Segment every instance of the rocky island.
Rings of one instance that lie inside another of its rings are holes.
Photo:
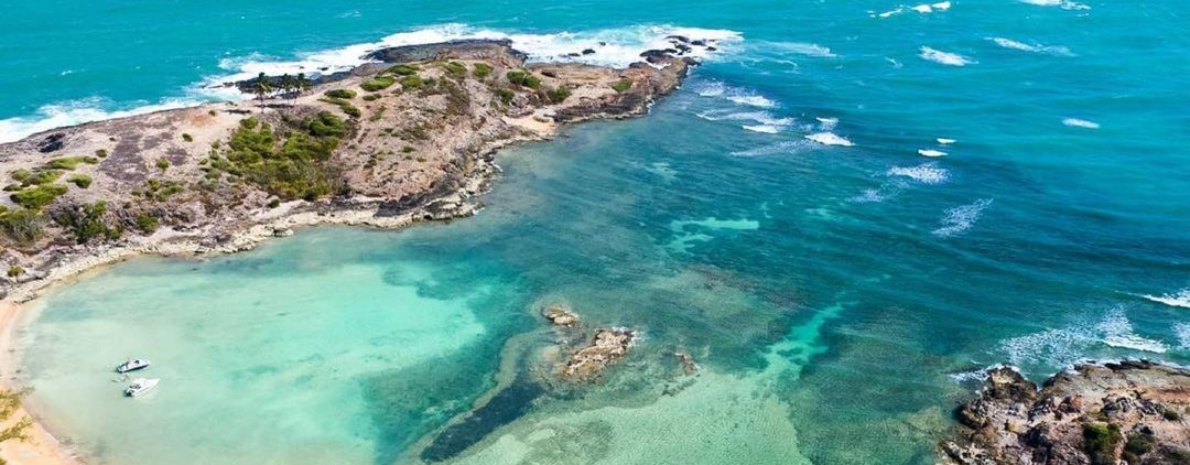
[[[1072,464],[1112,465],[1119,464],[1171,465],[1190,463],[1190,370],[1140,361],[1127,361],[1119,363],[1085,364],[1051,377],[1040,389],[1011,368],[991,369],[984,387],[978,397],[962,405],[955,413],[962,427],[956,437],[939,444],[945,462],[967,465],[1049,465]]]
[[[7,181],[0,211],[4,295],[19,301],[31,299],[37,289],[61,277],[137,254],[192,255],[243,250],[266,238],[289,234],[292,227],[317,224],[345,224],[398,228],[418,221],[447,219],[474,214],[481,206],[475,200],[498,169],[493,162],[493,150],[515,142],[550,138],[560,124],[603,118],[622,118],[643,114],[654,99],[676,89],[694,60],[685,56],[689,38],[673,37],[674,48],[643,53],[641,61],[622,70],[575,63],[530,63],[506,41],[473,41],[397,47],[371,52],[372,61],[351,71],[314,79],[262,75],[256,80],[228,84],[259,95],[256,101],[217,103],[77,126],[34,135],[19,142],[0,145],[0,170]]]

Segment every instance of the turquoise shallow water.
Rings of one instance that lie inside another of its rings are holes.
[[[1187,5],[1175,2],[1106,3],[973,1],[921,13],[892,2],[690,3],[595,2],[545,6],[522,2],[448,5],[298,2],[281,9],[265,5],[214,6],[182,3],[29,5],[0,20],[1,85],[0,130],[14,135],[48,121],[72,121],[183,99],[218,98],[197,88],[210,78],[298,60],[326,64],[350,54],[314,53],[392,38],[511,34],[540,56],[599,39],[638,48],[681,25],[733,40],[646,119],[574,127],[564,138],[501,153],[506,172],[477,218],[396,233],[347,229],[311,229],[246,254],[197,262],[143,258],[82,279],[40,300],[21,336],[23,381],[35,388],[31,400],[54,430],[103,463],[356,463],[415,462],[424,458],[476,463],[932,463],[931,446],[980,367],[1008,362],[1036,379],[1083,358],[1149,357],[1190,364],[1190,113],[1182,77],[1188,72]],[[642,328],[645,339],[603,384],[585,392],[539,392],[518,382],[479,425],[440,440],[432,433],[502,379],[525,376],[537,351],[553,344],[534,309],[553,300],[566,300],[591,323]],[[132,354],[153,358],[164,385],[144,402],[122,403],[108,366]],[[672,351],[692,353],[704,369],[693,381],[677,375]],[[123,447],[134,436],[152,440],[148,449]],[[947,151],[944,157],[923,157],[918,150]]]

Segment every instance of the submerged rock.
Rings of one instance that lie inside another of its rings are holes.
[[[1049,378],[1041,390],[1010,367],[988,370],[988,378],[980,396],[957,408],[956,417],[963,426],[953,439],[940,442],[943,462],[971,465],[1147,464],[1190,464],[1190,370],[1141,361],[1079,366]]]
[[[579,317],[563,304],[552,304],[543,311],[543,316],[550,321],[553,325],[563,327],[569,327],[574,325],[579,322]]]
[[[613,328],[598,331],[589,345],[575,352],[569,357],[562,370],[563,378],[573,381],[593,381],[599,378],[609,365],[614,363],[627,354],[636,336],[635,332],[629,329]]]

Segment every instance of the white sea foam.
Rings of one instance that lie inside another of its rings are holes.
[[[733,121],[752,121],[761,124],[751,125],[743,125],[742,128],[750,131],[774,134],[786,128],[796,121],[791,118],[779,118],[766,111],[732,112],[728,112],[712,110],[696,114],[700,118],[712,121],[720,121],[724,120]]]
[[[816,44],[811,43],[791,42],[770,42],[763,45],[771,50],[784,51],[807,56],[823,58],[833,58],[837,56],[830,48]]]
[[[856,203],[880,203],[894,197],[900,193],[902,189],[901,185],[887,184],[875,189],[864,189],[862,193],[848,199],[849,202]]]
[[[825,131],[830,131],[834,130],[838,123],[840,119],[833,117],[817,117],[816,119],[820,124],[820,130]]]
[[[935,236],[950,237],[961,234],[971,228],[980,217],[983,211],[992,204],[993,199],[980,199],[973,203],[949,209],[946,213],[941,222],[942,226],[932,232]]]
[[[932,149],[920,149],[916,152],[920,155],[933,158],[934,157],[939,157],[946,156],[948,153]]]
[[[1060,56],[1074,56],[1068,48],[1063,46],[1052,46],[1033,43],[1033,44],[1026,43],[1000,37],[988,37],[987,39],[1004,48],[1035,53],[1039,53]]]
[[[809,142],[798,140],[796,141],[784,141],[774,144],[747,150],[730,152],[732,156],[747,157],[766,156],[798,153],[807,149]]]
[[[1012,364],[1041,363],[1056,366],[1068,366],[1086,358],[1097,346],[1156,353],[1164,353],[1168,348],[1163,342],[1136,334],[1123,309],[1118,307],[1109,311],[1100,321],[1092,323],[1085,321],[1076,323],[1064,328],[1054,329],[1010,339],[1003,342],[1000,349]]]
[[[903,13],[908,10],[915,11],[922,14],[932,13],[938,11],[945,11],[951,8],[952,5],[950,1],[941,2],[930,4],[920,4],[910,7],[904,5],[898,6],[896,9],[873,15],[882,19]]]
[[[906,177],[923,184],[939,184],[945,182],[949,177],[949,173],[946,169],[937,167],[932,163],[926,163],[921,165],[910,167],[895,166],[889,169],[887,173],[888,176],[897,176]]]
[[[1186,350],[1190,350],[1190,323],[1177,323],[1173,328],[1179,342],[1179,349]]]
[[[838,135],[831,132],[820,132],[804,136],[807,139],[825,145],[842,146],[849,147],[854,146],[854,143]]]
[[[1087,129],[1099,129],[1100,125],[1097,123],[1092,121],[1074,118],[1066,118],[1061,122],[1065,125],[1071,127],[1075,127]]]
[[[1151,301],[1175,307],[1186,308],[1190,308],[1190,288],[1186,288],[1181,290],[1174,294],[1164,294],[1159,296],[1151,295],[1142,295],[1141,297]]]
[[[781,127],[776,126],[772,125],[743,125],[742,128],[749,131],[768,134],[776,134],[781,131]]]
[[[937,142],[942,145],[949,145],[954,143],[957,141],[954,139],[940,138],[936,138]]]
[[[929,47],[921,47],[919,56],[928,61],[950,66],[963,66],[977,63],[969,58],[958,54],[945,52]]]
[[[704,81],[692,84],[692,90],[701,97],[716,98],[724,99],[740,105],[750,106],[769,109],[780,106],[776,102],[761,95],[757,92],[751,89],[730,86],[718,81]]]
[[[1005,368],[1019,372],[1019,368],[1013,366],[1001,364],[995,364],[990,366],[978,369],[948,374],[949,378],[958,383],[980,382],[985,381],[988,377],[988,372],[994,370]]]
[[[1039,6],[1055,6],[1065,10],[1074,10],[1078,11],[1089,10],[1092,8],[1088,5],[1068,0],[1019,0],[1023,3]]]
[[[579,62],[599,65],[622,67],[641,60],[640,53],[647,50],[673,47],[667,36],[678,35],[706,42],[723,52],[743,40],[740,34],[730,30],[688,28],[665,25],[645,25],[580,32],[564,32],[552,34],[526,34],[471,27],[463,24],[444,24],[393,34],[374,42],[355,44],[340,48],[301,54],[295,59],[269,57],[254,53],[241,57],[225,57],[218,64],[227,74],[206,78],[183,96],[144,103],[139,107],[119,106],[97,99],[60,103],[43,106],[31,115],[0,120],[0,142],[15,141],[34,133],[58,127],[196,105],[213,100],[239,100],[249,97],[224,84],[252,78],[263,72],[270,75],[305,73],[309,76],[346,71],[366,62],[365,56],[372,51],[393,46],[424,44],[469,39],[507,39],[512,41],[515,48],[528,54],[531,61]],[[686,56],[711,60],[717,53],[695,45]],[[581,54],[584,49],[591,49],[595,53]],[[757,99],[756,104],[773,103]]]
[[[140,106],[124,110],[114,110],[110,111],[102,109],[105,103],[102,99],[91,98],[42,106],[34,115],[0,120],[0,143],[16,141],[33,134],[58,128],[76,125],[88,122],[120,118],[172,109],[184,108],[201,104],[204,100],[199,98],[187,99],[169,99],[156,104]]]

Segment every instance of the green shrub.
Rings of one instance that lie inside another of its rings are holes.
[[[420,77],[415,75],[403,77],[400,81],[402,88],[407,89],[416,89],[421,87],[424,85],[424,81]]]
[[[540,78],[525,70],[512,70],[505,73],[510,83],[524,87],[535,89],[540,88]]]
[[[563,85],[551,90],[546,92],[546,96],[551,103],[557,104],[563,102],[572,94],[569,88]]]
[[[335,90],[330,90],[324,93],[324,95],[331,98],[342,99],[353,99],[358,94],[354,91],[349,89],[333,89]]]
[[[43,232],[40,225],[38,212],[26,209],[22,210],[8,211],[0,215],[0,232],[10,241],[18,245],[29,245],[35,242],[42,237]]]
[[[17,277],[25,273],[25,271],[22,267],[15,265],[8,267],[7,276],[11,278]]]
[[[366,91],[371,92],[376,92],[388,88],[397,82],[396,78],[389,76],[377,76],[361,84],[360,87]]]
[[[25,186],[34,185],[39,185],[51,183],[55,181],[61,177],[62,173],[61,171],[53,170],[44,170],[42,171],[38,171],[25,179],[23,183]]]
[[[167,170],[170,166],[169,160],[164,157],[160,157],[155,163],[156,167],[163,171]]]
[[[465,65],[461,63],[455,61],[451,61],[442,65],[442,67],[447,74],[453,77],[457,78],[461,78],[467,76],[467,69]]]
[[[99,158],[105,158],[109,155],[106,149],[100,149],[96,150],[95,155]]]
[[[186,133],[182,133],[182,139],[186,142],[193,142],[193,138],[190,134]]]
[[[93,157],[75,156],[54,159],[45,164],[44,167],[48,169],[67,170],[73,170],[80,164],[84,163],[91,164],[95,164],[99,162],[99,160]]]
[[[1121,442],[1122,436],[1118,425],[1114,424],[1094,423],[1085,423],[1083,427],[1084,449],[1090,458],[1093,465],[1115,465],[1114,453],[1115,447]]]
[[[511,104],[511,103],[515,96],[515,94],[512,90],[504,88],[498,88],[495,92],[501,101],[506,105]]]
[[[348,131],[342,119],[327,111],[322,111],[316,117],[303,120],[302,127],[311,135],[317,137],[345,137]]]
[[[472,73],[475,78],[482,80],[489,76],[493,70],[492,66],[486,63],[475,63]]]
[[[1142,433],[1130,435],[1124,447],[1122,457],[1130,463],[1138,463],[1140,457],[1152,451],[1155,443],[1152,437]]]
[[[611,85],[612,89],[619,93],[625,92],[631,88],[634,84],[632,80],[626,79],[621,79],[621,80]]]
[[[92,183],[92,179],[90,176],[81,174],[76,174],[71,176],[66,180],[67,182],[75,185],[80,188],[84,189],[88,188]]]
[[[411,153],[415,151],[415,148],[407,145],[402,148],[402,153]]]
[[[15,183],[7,185],[3,189],[4,191],[9,192],[15,192],[20,190],[24,187],[25,187],[23,184],[19,183]]]
[[[30,178],[32,174],[29,170],[25,169],[19,169],[10,173],[11,179],[18,181],[23,182]]]
[[[334,98],[322,98],[320,101],[336,105],[347,115],[356,118],[360,117],[362,115],[362,111],[346,100]]]
[[[67,186],[56,184],[44,184],[26,188],[9,196],[13,202],[29,210],[38,210],[50,204],[59,196],[64,195],[67,191]]]
[[[389,68],[387,72],[402,76],[410,76],[414,75],[418,73],[419,69],[416,65],[408,64],[400,64]]]
[[[93,204],[84,204],[69,208],[63,208],[55,211],[52,217],[54,221],[72,233],[78,243],[83,244],[97,238],[113,239],[118,238],[120,234],[119,230],[108,226],[104,219],[106,212],[106,203],[101,200]]]
[[[1173,421],[1178,421],[1181,419],[1181,415],[1176,411],[1172,409],[1168,408],[1163,411],[1163,416],[1166,420]]]
[[[168,180],[148,179],[145,184],[145,188],[142,193],[147,198],[158,201],[163,201],[167,200],[174,195],[183,191],[183,187],[180,182]]]
[[[157,230],[159,226],[159,222],[157,218],[145,212],[139,212],[135,218],[136,228],[145,234],[151,234]]]
[[[363,97],[363,100],[371,102],[379,99],[383,97],[382,96],[378,94],[370,94]]]
[[[281,202],[279,198],[272,198],[268,203],[268,208],[276,208],[280,206]]]

